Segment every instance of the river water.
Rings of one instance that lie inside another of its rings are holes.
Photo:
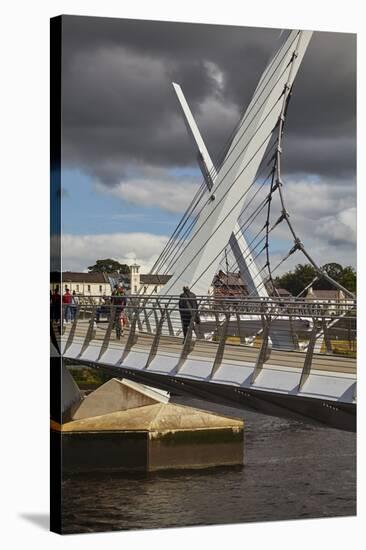
[[[171,401],[245,419],[244,467],[225,468],[197,471],[184,471],[134,475],[123,474],[72,475],[63,479],[62,513],[64,533],[73,533],[218,524],[356,515],[356,438],[355,434],[329,428],[312,425],[293,420],[287,420],[209,403],[194,399],[176,397]]]

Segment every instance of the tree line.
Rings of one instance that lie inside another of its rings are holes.
[[[126,264],[122,264],[115,260],[109,258],[105,259],[97,260],[95,264],[91,266],[88,266],[88,271],[91,273],[107,273],[130,274],[130,267]]]
[[[293,296],[297,296],[304,288],[308,286],[317,275],[317,272],[311,264],[297,264],[293,271],[289,271],[279,277],[276,277],[274,281],[276,288],[283,288],[289,291]],[[357,275],[355,269],[351,266],[343,266],[337,263],[327,263],[320,268],[326,272],[329,276],[345,288],[351,292],[356,292]],[[329,290],[334,289],[334,286],[324,278],[320,278],[312,285],[313,289],[322,290]]]

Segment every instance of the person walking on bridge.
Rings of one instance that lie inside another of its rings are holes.
[[[74,321],[75,319],[77,308],[77,307],[79,304],[79,300],[75,290],[72,291],[71,302],[70,310],[71,314],[71,321]]]
[[[56,322],[59,322],[61,310],[61,296],[59,290],[59,286],[57,285],[54,290],[51,296],[51,319]]]
[[[64,317],[66,323],[68,323],[72,317],[71,306],[72,300],[72,296],[68,287],[66,287],[65,290],[62,301],[65,306]]]
[[[179,310],[181,318],[183,333],[185,340],[192,317],[194,318],[194,323],[200,324],[200,320],[198,312],[198,305],[196,297],[194,293],[190,291],[189,287],[185,286],[183,288],[183,292],[180,296],[179,303]]]
[[[111,304],[116,307],[114,312],[115,318],[115,322],[117,339],[119,339],[121,335],[123,335],[124,331],[125,319],[125,315],[123,312],[127,302],[127,298],[122,284],[120,283],[117,285],[115,285],[111,298]]]

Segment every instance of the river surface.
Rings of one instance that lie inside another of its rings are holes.
[[[342,431],[235,409],[184,397],[176,397],[171,401],[245,419],[244,467],[132,475],[122,474],[71,475],[63,479],[62,517],[64,533],[76,533],[117,530],[190,526],[340,516],[356,515],[356,434]]]

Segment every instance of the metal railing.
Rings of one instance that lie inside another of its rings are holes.
[[[148,368],[159,351],[178,354],[175,373],[178,373],[190,355],[199,355],[211,358],[212,364],[211,377],[215,375],[225,357],[254,364],[252,383],[256,380],[266,362],[275,365],[295,366],[301,368],[300,389],[304,384],[313,368],[332,369],[333,363],[346,372],[354,372],[356,352],[356,301],[350,301],[309,303],[305,300],[218,298],[199,296],[183,307],[178,296],[128,296],[126,303],[118,303],[118,299],[94,297],[95,301],[88,301],[66,304],[51,309],[51,327],[53,340],[59,342],[63,336],[64,354],[77,338],[83,343],[77,357],[81,357],[91,343],[99,341],[100,349],[97,361],[101,361],[107,349],[122,340],[123,351],[118,362],[121,366],[134,346],[148,349],[148,358],[144,368]]]

